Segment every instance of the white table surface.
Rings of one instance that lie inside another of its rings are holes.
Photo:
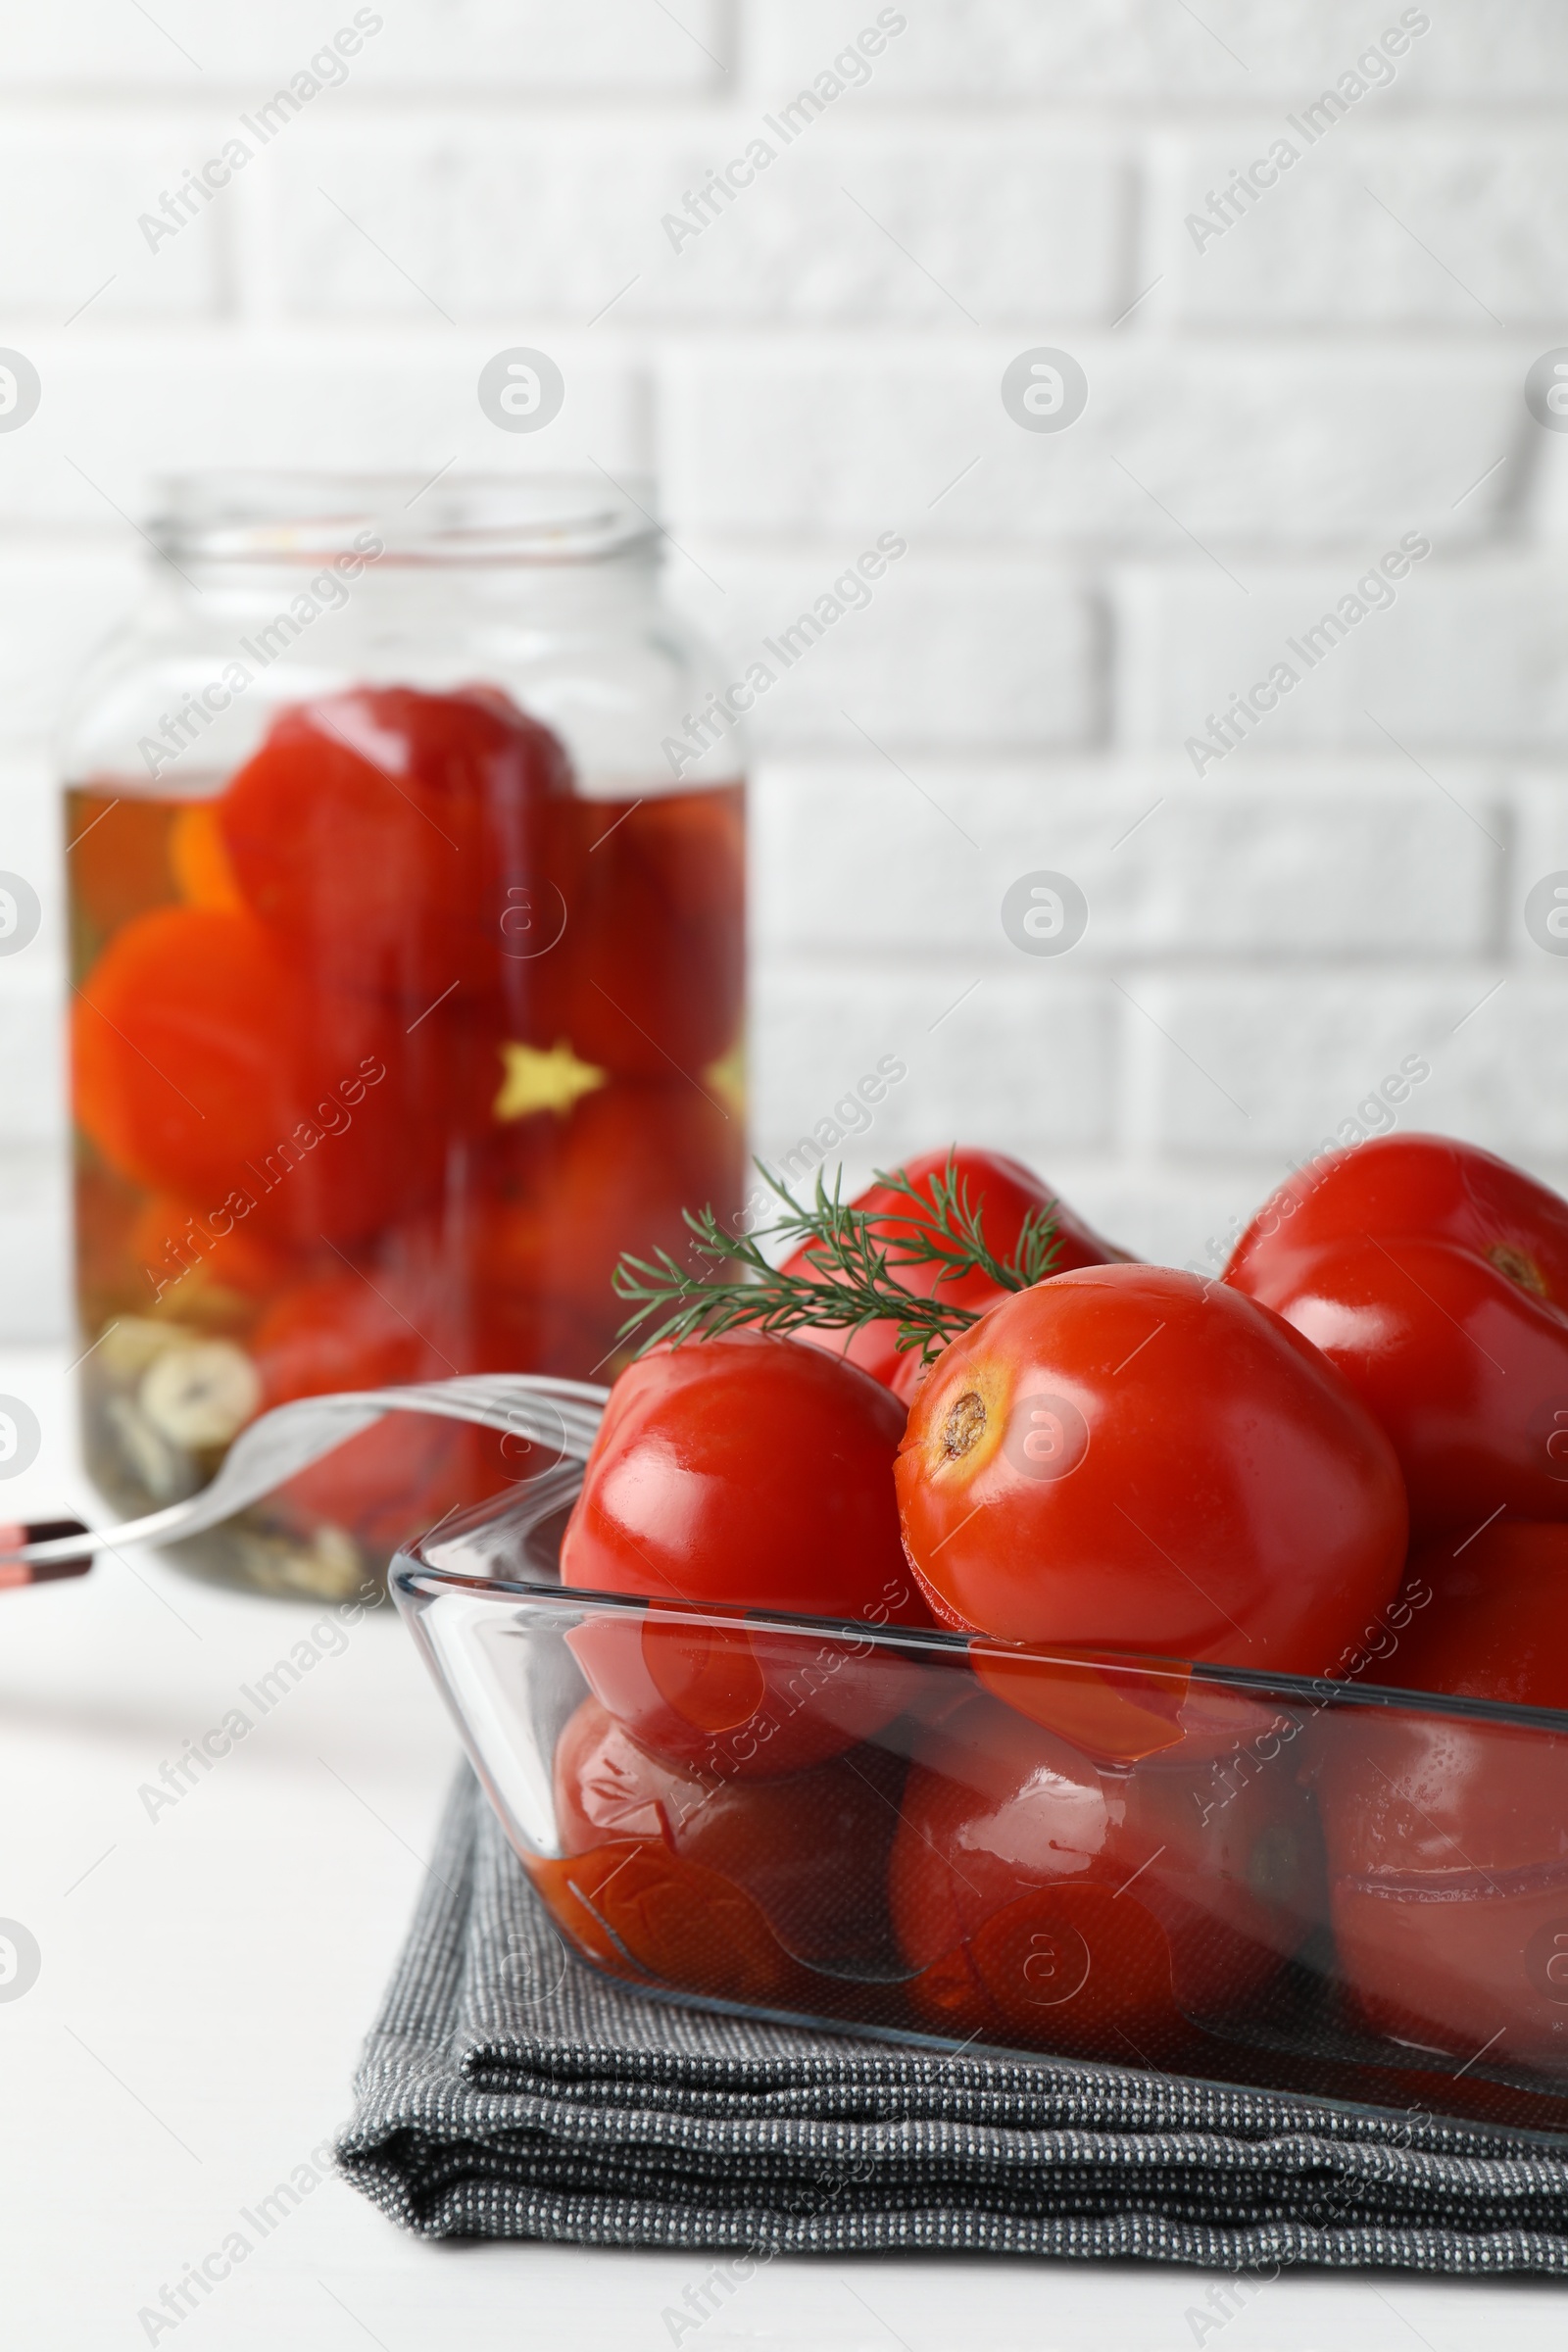
[[[369,1618],[173,1806],[150,1816],[137,1791],[283,1653],[319,1612],[210,1590],[137,1554],[71,1583],[0,1595],[0,1913],[36,1936],[43,1964],[29,1991],[0,2004],[0,2342],[21,2352],[112,2352],[152,2342],[189,2352],[514,2351],[526,2346],[604,2352],[813,2346],[813,2352],[920,2352],[972,2343],[990,2352],[1146,2352],[1224,2341],[1224,2352],[1350,2352],[1361,2345],[1467,2352],[1504,2328],[1511,2352],[1564,2343],[1568,2287],[1296,2275],[1260,2286],[1216,2329],[1210,2275],[1175,2268],[955,2258],[775,2261],[692,2330],[666,2320],[711,2266],[694,2257],[514,2244],[423,2243],[402,2233],[335,2177],[321,2180],[179,2325],[156,2330],[138,2315],[230,2233],[249,2211],[347,2119],[353,2065],[404,1935],[458,1750],[439,1699],[396,1620]],[[2,1515],[84,1506],[61,1352],[0,1352],[0,1391],[30,1402],[45,1432],[37,1464],[0,1488]]]

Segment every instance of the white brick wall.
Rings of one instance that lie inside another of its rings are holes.
[[[149,477],[181,465],[655,464],[676,540],[670,583],[737,667],[881,530],[902,530],[910,553],[765,701],[755,739],[757,1142],[783,1150],[883,1054],[910,1067],[848,1152],[852,1172],[956,1135],[1018,1150],[1128,1244],[1180,1260],[1202,1251],[1405,1054],[1431,1061],[1407,1116],[1472,1134],[1568,1184],[1568,970],[1524,932],[1526,891],[1568,859],[1568,446],[1526,413],[1524,371],[1568,333],[1568,18],[1554,0],[1329,0],[1309,11],[1263,0],[908,0],[882,50],[702,235],[673,251],[662,219],[877,20],[875,0],[403,0],[321,92],[178,238],[150,254],[136,219],[355,18],[347,0],[162,0],[153,13],[99,0],[53,12],[0,0],[0,337],[38,365],[45,403],[0,452],[0,859],[36,881],[46,923],[24,956],[0,961],[0,1337],[44,1336],[65,1322],[59,885],[47,742],[66,676],[134,592]],[[1185,744],[1408,531],[1434,549],[1225,759],[1196,774]],[[477,411],[473,379],[494,349],[521,341],[552,350],[568,382],[561,419],[522,452]],[[1091,906],[1086,937],[1060,960],[1024,957],[1001,928],[1003,892],[1037,867],[1072,874]],[[1065,434],[1020,431],[1000,401],[1003,368],[1034,345],[1066,347],[1089,373],[1090,408]],[[1383,77],[1312,141],[1286,125],[1404,18],[1429,17]],[[1196,246],[1185,218],[1285,135],[1298,158],[1224,233]]]

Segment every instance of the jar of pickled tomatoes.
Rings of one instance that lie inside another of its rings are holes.
[[[540,1371],[606,1382],[622,1361],[612,1275],[620,1252],[684,1248],[683,1208],[738,1212],[744,1174],[744,802],[736,734],[714,722],[710,662],[661,597],[651,491],[566,477],[359,481],[232,476],[171,484],[142,606],[79,689],[64,746],[73,955],[72,1047],[81,1411],[90,1476],[117,1510],[153,1509],[199,1490],[255,1415],[301,1396],[491,1371]],[[521,1443],[401,1413],[361,1434],[261,1504],[172,1555],[199,1573],[258,1589],[340,1597],[362,1590],[404,1538],[539,1467]]]

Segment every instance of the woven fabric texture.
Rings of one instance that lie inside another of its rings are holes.
[[[472,1779],[465,1774],[449,1804],[427,1888],[357,2078],[357,2112],[338,2148],[345,2174],[398,2223],[421,2233],[775,2254],[942,2250],[1172,2261],[1235,2271],[1284,2265],[1377,2266],[1440,2274],[1568,2273],[1568,2158],[1534,2140],[1443,2121],[1361,2116],[1298,2097],[1076,2063],[944,2056],[870,2040],[680,2009],[612,1984],[565,1953]]]

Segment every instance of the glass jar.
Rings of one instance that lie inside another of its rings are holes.
[[[201,1488],[254,1414],[298,1396],[495,1369],[610,1380],[620,1361],[612,1272],[621,1250],[683,1250],[685,1207],[738,1212],[744,1177],[744,800],[736,732],[712,719],[707,658],[660,598],[651,492],[568,477],[414,481],[232,476],[171,485],[145,602],[83,681],[65,739],[81,1406],[89,1473],[117,1510],[154,1508]],[[485,1433],[397,1415],[354,1440],[259,1508],[179,1549],[180,1564],[251,1588],[337,1596],[358,1589],[413,1532],[530,1468]]]

